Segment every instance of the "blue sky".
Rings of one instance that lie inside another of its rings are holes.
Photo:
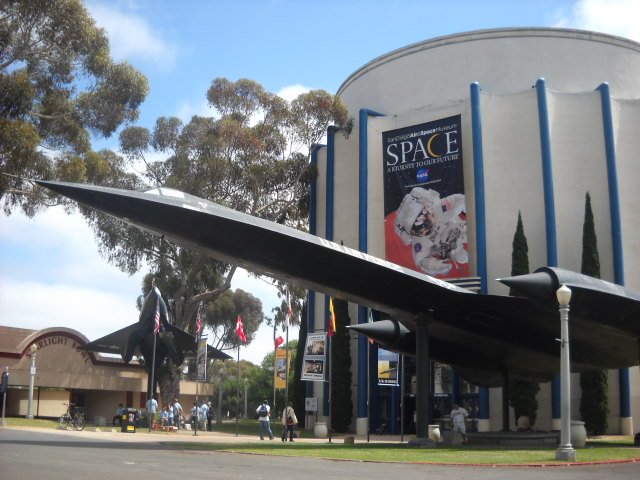
[[[108,33],[114,59],[127,61],[147,75],[151,89],[137,124],[151,128],[158,116],[177,116],[187,121],[193,114],[210,115],[204,95],[212,80],[220,76],[235,80],[242,77],[256,80],[269,90],[289,99],[309,89],[324,89],[334,94],[349,75],[376,57],[415,42],[471,30],[507,27],[565,27],[600,31],[640,41],[640,3],[636,0],[487,0],[483,1],[379,0],[231,0],[227,1],[93,0],[85,3],[96,20]],[[66,327],[77,329],[91,340],[138,320],[135,300],[140,292],[141,274],[128,277],[99,257],[93,236],[82,221],[55,208],[30,220],[19,214],[0,216],[0,324],[24,328]],[[264,282],[239,276],[233,284],[261,298],[266,315],[278,301],[274,290]],[[258,363],[272,348],[272,330],[262,327],[252,347],[241,350],[241,358]],[[96,139],[94,148],[117,148],[117,135],[109,139]]]

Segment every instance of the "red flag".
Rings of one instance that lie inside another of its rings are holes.
[[[330,297],[329,309],[330,317],[329,315],[328,330],[328,337],[332,337],[336,331],[336,323],[333,303],[333,299]]]
[[[239,314],[237,318],[236,332],[238,336],[242,341],[244,344],[247,341],[246,336],[244,332],[242,319],[241,318]]]
[[[159,333],[160,329],[160,312],[159,299],[157,299],[156,307],[156,311],[154,321],[154,329],[153,331],[154,335]]]
[[[280,345],[284,343],[284,340],[282,336],[278,336],[275,340],[275,348],[277,349]]]
[[[202,329],[202,320],[200,312],[200,310],[198,310],[197,318],[196,323],[196,337],[199,337],[200,333]]]

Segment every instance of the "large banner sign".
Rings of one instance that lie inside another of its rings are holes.
[[[397,386],[398,382],[399,354],[397,353],[388,351],[378,347],[378,385],[383,386]]]
[[[453,278],[469,276],[466,224],[466,209],[463,176],[463,161],[461,141],[461,117],[459,115],[382,133],[383,147],[385,236],[386,256],[387,260],[437,278]]]
[[[287,350],[280,348],[276,349],[275,356],[275,369],[274,373],[275,377],[274,380],[276,389],[286,389],[287,357]]]
[[[303,366],[301,380],[323,381],[325,373],[326,351],[326,333],[322,333],[318,334],[308,334],[305,347],[303,361]]]

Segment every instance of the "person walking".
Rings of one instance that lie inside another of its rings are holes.
[[[182,407],[177,398],[174,400],[173,409],[173,413],[175,425],[179,431],[181,424],[181,422],[183,411]]]
[[[213,410],[212,405],[210,400],[207,404],[208,407],[207,412],[207,431],[212,431],[212,430]]]
[[[451,413],[452,432],[456,433],[460,433],[462,437],[462,441],[465,445],[468,441],[468,438],[466,434],[466,419],[469,415],[466,409],[454,403]]]
[[[197,430],[198,426],[198,407],[197,402],[194,401],[192,405],[191,411],[190,422],[192,431],[193,430]]]
[[[114,428],[116,426],[116,422],[120,427],[122,424],[122,417],[124,413],[125,409],[122,403],[119,403],[118,407],[117,407],[115,415],[114,415],[112,424]]]
[[[294,428],[298,421],[294,410],[292,406],[292,402],[289,402],[286,408],[283,410],[282,417],[283,430],[281,439],[284,443],[288,434],[290,442],[294,442]]]
[[[256,414],[258,415],[259,423],[259,435],[261,440],[264,440],[264,435],[266,432],[272,441],[274,437],[270,427],[270,407],[266,398],[261,405],[256,409]]]
[[[146,403],[147,413],[147,418],[149,429],[153,428],[155,415],[157,413],[158,405],[157,399],[155,397],[151,397]]]

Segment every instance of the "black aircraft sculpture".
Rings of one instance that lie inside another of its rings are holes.
[[[526,297],[513,297],[479,294],[304,232],[241,213],[179,191],[163,188],[142,192],[63,182],[35,181],[41,186],[148,231],[235,265],[383,312],[389,319],[350,327],[376,340],[387,349],[416,356],[417,382],[416,418],[418,437],[426,437],[429,363],[432,359],[451,365],[468,381],[481,386],[501,386],[508,376],[547,382],[559,371],[559,317],[555,291],[563,283],[572,289],[571,312],[571,365],[573,371],[630,367],[640,364],[640,295],[613,284],[561,269],[545,267],[530,275],[501,279],[504,283],[521,292]]]
[[[144,300],[138,322],[100,338],[87,344],[86,348],[91,351],[121,355],[124,362],[128,364],[134,356],[142,356],[144,360],[144,365],[148,375],[147,388],[147,395],[155,397],[157,390],[159,368],[165,359],[170,358],[177,367],[182,364],[186,355],[196,356],[197,350],[196,337],[170,323],[167,307],[158,288],[154,286]],[[207,359],[227,359],[232,357],[208,345]],[[154,343],[155,314],[159,314],[160,322],[160,328]]]

